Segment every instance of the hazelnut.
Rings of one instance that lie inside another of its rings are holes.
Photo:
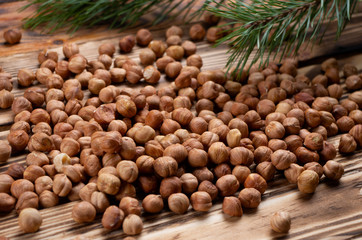
[[[42,217],[40,213],[37,209],[33,208],[25,208],[20,212],[18,222],[20,229],[26,233],[30,233],[37,232],[39,229],[42,223]]]
[[[241,217],[243,213],[242,208],[242,206],[238,198],[236,197],[225,197],[223,201],[222,207],[222,211],[226,214],[230,216]]]
[[[350,153],[355,151],[357,147],[357,144],[353,137],[349,134],[344,134],[340,137],[339,148],[339,152],[342,153]]]
[[[15,28],[11,29],[9,29],[5,31],[4,30],[3,36],[6,42],[10,44],[12,44],[19,43],[22,37],[22,34],[20,30]]]
[[[14,95],[10,92],[4,89],[0,91],[0,108],[5,109],[10,108],[12,106],[14,99]],[[24,94],[25,96],[25,93]]]
[[[126,160],[121,160],[117,165],[117,172],[120,178],[125,181],[129,183],[135,182],[138,177],[138,168],[135,162]]]
[[[37,194],[33,192],[28,191],[23,193],[19,196],[15,208],[18,214],[19,213],[24,209],[27,208],[38,208],[39,199]]]
[[[349,76],[357,74],[358,72],[357,68],[353,65],[348,63],[344,65],[343,68],[343,72],[345,77],[349,77]]]
[[[224,143],[220,142],[214,142],[210,147],[208,151],[208,153],[210,160],[216,164],[219,164],[225,162],[229,159],[229,152],[227,148]]]
[[[343,116],[339,118],[336,122],[337,125],[340,132],[348,132],[355,124],[352,118],[351,118],[347,116]]]
[[[270,221],[271,227],[275,232],[282,233],[286,233],[289,231],[291,224],[291,218],[288,212],[281,211],[273,214]]]
[[[362,111],[360,110],[353,110],[349,113],[349,117],[352,118],[356,125],[357,124],[362,124]]]
[[[53,192],[59,196],[62,197],[64,197],[68,195],[72,188],[72,183],[67,177],[65,174],[58,174],[54,176],[53,188]]]
[[[280,170],[284,170],[288,168],[291,164],[296,162],[297,160],[295,154],[287,150],[283,150],[282,149],[275,151],[271,156],[271,161],[276,168],[276,169]]]
[[[63,51],[64,55],[66,58],[70,58],[74,55],[79,53],[79,48],[77,44],[75,43],[65,43],[63,46]]]
[[[147,29],[141,29],[137,31],[136,38],[137,44],[141,46],[147,46],[153,39],[152,33]]]
[[[180,36],[176,35],[172,35],[172,36],[167,37],[166,41],[167,45],[168,46],[181,45],[182,40]]]
[[[10,157],[12,149],[11,145],[10,145],[6,142],[2,140],[0,140],[0,162],[6,162]],[[23,130],[19,130],[19,131],[23,131],[24,132]]]
[[[259,205],[261,201],[261,194],[257,189],[253,188],[243,188],[245,189],[241,190],[238,196],[239,201],[240,201],[242,206],[246,208],[257,208]]]
[[[23,174],[24,179],[26,179],[32,182],[35,182],[36,179],[40,177],[45,175],[45,171],[39,166],[35,165],[29,165],[25,170]]]
[[[146,82],[153,84],[158,82],[160,79],[160,73],[155,67],[151,66],[148,66],[144,69],[143,76]]]
[[[247,188],[253,188],[257,189],[260,193],[264,193],[267,187],[267,184],[264,178],[258,174],[256,173],[253,173],[249,174],[244,183],[244,187]]]
[[[23,173],[25,169],[22,164],[15,162],[16,163],[11,163],[8,168],[8,169],[5,173],[9,175],[15,179],[18,179],[23,177]]]
[[[322,150],[323,146],[323,138],[321,134],[317,133],[310,133],[305,137],[304,141],[304,145],[308,148],[312,150]]]
[[[106,194],[102,192],[94,191],[91,196],[91,200],[90,202],[95,208],[97,212],[104,212],[110,205],[108,198]]]
[[[323,171],[325,175],[328,179],[335,180],[339,180],[342,176],[344,172],[344,168],[342,164],[338,162],[331,160],[329,161],[327,161],[325,165],[323,167]]]
[[[1,191],[0,196],[0,211],[1,213],[6,212],[4,213],[11,212],[14,208],[16,200],[15,198],[6,193],[2,193]]]
[[[253,163],[254,157],[252,152],[248,149],[244,147],[236,147],[230,150],[230,163],[233,165],[242,165],[249,166]]]
[[[132,35],[128,35],[120,39],[119,43],[120,51],[126,53],[127,53],[131,52],[135,44],[136,40],[134,36]]]
[[[0,174],[0,193],[10,193],[10,189],[12,184],[14,181],[14,180],[10,175],[6,174]]]
[[[102,223],[103,227],[110,230],[114,230],[120,228],[122,224],[123,220],[125,216],[123,211],[116,206],[109,206],[105,211],[102,218]]]
[[[39,195],[46,190],[51,191],[53,186],[53,180],[48,176],[41,176],[35,180],[35,190],[38,195]]]
[[[197,50],[196,44],[191,41],[187,40],[185,41],[180,45],[184,48],[185,54],[186,56],[190,56],[196,53],[196,48]]]
[[[285,130],[284,126],[280,123],[276,121],[272,121],[266,126],[265,130],[265,134],[270,138],[275,138],[279,139],[283,138],[284,134],[285,134]]]
[[[186,148],[182,145],[177,143],[178,144],[173,144],[165,148],[163,155],[164,156],[168,156],[173,158],[179,163],[185,160],[188,155],[188,152]]]
[[[78,202],[80,203],[75,204],[72,210],[72,219],[78,223],[85,223],[92,222],[95,218],[96,214],[96,210],[94,206],[90,203],[85,201]]]
[[[133,214],[137,215],[141,215],[141,209],[142,209],[140,205],[138,200],[136,198],[125,196],[127,197],[123,197],[120,202],[119,207],[125,214],[126,215]]]
[[[216,183],[216,187],[217,187],[221,196],[230,196],[234,194],[238,189],[240,185],[237,179],[234,175],[230,174],[228,174],[219,178]]]
[[[262,176],[266,181],[272,180],[273,179],[276,172],[276,168],[274,166],[271,162],[263,162],[259,164],[258,164],[256,168],[256,172]]]
[[[362,88],[362,80],[360,76],[356,75],[350,75],[352,76],[347,77],[346,82],[345,81],[346,85],[346,86],[348,90],[358,90]]]
[[[70,59],[67,68],[68,66],[69,71],[73,72],[71,73],[79,74],[83,72],[86,67],[87,62],[85,58],[84,57],[80,55],[75,55],[77,56],[74,56]]]
[[[318,162],[319,160],[319,154],[304,147],[299,147],[295,150],[295,154],[297,157],[298,161],[304,164],[310,162]]]
[[[181,46],[175,45],[176,46],[171,46],[166,49],[166,54],[176,60],[181,60],[183,58],[184,54],[184,50]]]
[[[268,144],[268,146],[272,151],[276,151],[280,149],[287,150],[287,145],[285,141],[278,139],[271,139]]]
[[[12,110],[15,115],[19,114],[20,113],[25,110],[31,112],[33,108],[31,102],[24,97],[19,97],[15,98],[12,104]]]
[[[160,58],[156,61],[156,65],[159,71],[164,72],[168,64],[172,62],[176,62],[175,61],[172,57],[168,56],[163,56],[165,57]],[[182,66],[181,64],[181,68],[178,70],[181,71]],[[171,70],[170,68],[169,70]]]
[[[189,194],[194,193],[198,186],[198,181],[196,177],[193,174],[189,173],[184,173],[180,178],[180,179],[182,182],[182,188],[184,193]]]
[[[60,147],[60,151],[67,154],[68,156],[72,157],[76,155],[80,152],[80,144],[75,140],[71,138],[67,137],[62,140]]]
[[[149,213],[156,213],[161,212],[164,206],[163,200],[161,196],[159,195],[152,194],[148,195],[143,199],[142,204],[144,210]]]
[[[192,207],[195,211],[208,211],[212,206],[212,200],[210,196],[207,192],[200,191],[196,191],[198,192],[194,192],[191,196],[190,199]]]
[[[319,177],[317,173],[315,171],[311,170],[306,170],[302,172],[297,179],[298,187],[299,191],[300,191],[303,193],[313,193],[318,185],[319,181]]]
[[[185,194],[181,193],[174,193],[170,195],[168,199],[168,206],[171,211],[178,214],[182,214],[186,212],[187,211],[190,204],[190,202],[188,198]]]
[[[141,233],[143,229],[143,223],[141,219],[138,215],[133,214],[129,214],[123,221],[123,223],[122,227],[125,234],[130,235],[137,235]]]
[[[360,147],[362,146],[362,124],[357,124],[359,125],[356,125],[352,128],[351,129],[349,132],[349,134],[353,136],[355,140]]]
[[[10,145],[13,152],[18,152],[24,150],[28,144],[29,138],[28,134],[25,131],[21,130],[17,130],[15,131],[11,131],[7,137],[7,139]],[[5,153],[6,155],[6,152]]]
[[[305,112],[305,119],[307,124],[311,127],[317,127],[321,122],[321,118],[320,114],[317,110],[313,109],[307,109]]]
[[[171,177],[165,178],[161,181],[160,188],[160,190],[159,190],[162,197],[163,198],[168,198],[171,194],[176,193],[180,193],[182,189],[182,182],[179,178],[174,176],[175,177]]]
[[[137,108],[135,104],[131,99],[123,98],[119,98],[116,103],[116,107],[119,114],[120,113],[122,116],[130,118],[136,115],[137,111]]]
[[[321,178],[323,174],[323,168],[319,163],[315,162],[309,162],[304,165],[304,170],[310,170],[314,171],[318,174],[319,178]]]
[[[108,194],[110,195],[114,195],[118,193],[121,183],[120,179],[117,177],[111,174],[107,173],[103,173],[98,176],[97,184],[98,190]]]
[[[319,152],[320,158],[321,160],[326,161],[333,159],[336,157],[337,151],[333,144],[326,141],[323,142],[323,147],[322,151]]]
[[[199,41],[203,40],[206,34],[206,32],[204,28],[201,24],[195,24],[190,27],[189,34],[190,38],[195,41]]]

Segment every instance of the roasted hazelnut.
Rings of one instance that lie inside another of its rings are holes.
[[[323,142],[323,147],[322,151],[319,152],[320,158],[321,160],[326,161],[334,159],[336,157],[337,151],[333,144],[326,141]]]
[[[337,125],[340,132],[348,132],[355,124],[352,118],[351,118],[347,116],[343,116],[339,118],[336,122]]]
[[[28,134],[23,130],[18,130],[14,131],[11,131],[7,137],[7,139],[10,145],[13,152],[16,152],[24,150],[28,144],[29,138]],[[5,156],[7,152],[4,152]]]
[[[335,180],[339,180],[342,176],[344,172],[344,168],[342,164],[338,162],[331,160],[329,161],[327,161],[325,165],[323,167],[323,171],[325,175],[328,179]]]
[[[240,201],[242,206],[246,208],[257,208],[259,205],[261,201],[261,194],[257,189],[253,188],[243,188],[245,189],[241,190],[238,196],[239,201]]]
[[[286,233],[289,231],[291,224],[291,219],[289,214],[290,213],[281,211],[273,214],[270,221],[271,227],[275,232],[282,233]]]
[[[317,133],[311,133],[307,135],[304,140],[304,145],[308,148],[312,150],[322,150],[323,146],[323,138],[321,134]]]
[[[353,110],[349,113],[349,117],[352,118],[356,125],[357,124],[362,124],[362,111],[360,110]]]
[[[67,196],[70,191],[71,191],[72,187],[72,183],[67,177],[65,174],[58,174],[54,176],[53,188],[53,192],[58,195],[58,196],[63,197]]]
[[[321,122],[321,118],[320,114],[317,110],[313,109],[307,109],[305,112],[305,119],[307,124],[311,127],[317,127]]]
[[[120,39],[119,43],[120,51],[126,53],[127,53],[131,52],[135,44],[136,40],[134,36],[132,35],[128,35]]]
[[[304,165],[304,170],[310,170],[314,171],[318,174],[319,178],[321,178],[323,174],[323,168],[319,163],[315,162],[309,162]]]
[[[117,172],[121,179],[127,182],[131,183],[135,181],[137,181],[136,180],[138,176],[138,169],[137,165],[133,161],[123,160],[124,161],[120,161],[117,165]]]
[[[16,98],[15,98],[12,104],[12,110],[15,115],[19,114],[21,112],[26,110],[27,111],[31,112],[33,108],[31,102],[24,97],[18,97]]]
[[[198,192],[194,192],[191,196],[190,199],[192,207],[195,211],[208,211],[212,206],[212,200],[210,196],[207,192],[199,191]]]
[[[132,197],[123,197],[120,202],[119,207],[125,214],[126,215],[132,214],[141,215],[141,209],[142,209],[140,205],[138,200]]]
[[[161,181],[160,188],[160,193],[163,199],[164,198],[168,198],[171,194],[176,193],[180,193],[182,189],[182,182],[179,178],[174,176],[175,177],[171,177],[165,178]]]
[[[254,157],[252,152],[248,149],[244,147],[236,147],[230,150],[230,163],[233,165],[240,165],[250,166],[253,162]],[[209,151],[210,153],[210,148]]]
[[[20,212],[18,222],[20,229],[26,233],[33,233],[38,231],[42,223],[42,217],[40,213],[37,209],[33,208],[25,208]]]
[[[8,168],[6,172],[5,173],[9,175],[15,179],[18,179],[23,177],[23,173],[25,169],[22,164],[15,162],[13,163],[11,163]]]
[[[305,169],[301,166],[297,165],[299,164],[292,163],[289,168],[285,169],[284,174],[289,183],[293,183],[296,184],[299,176]]]
[[[79,53],[79,48],[77,44],[75,43],[65,43],[63,46],[63,52],[66,58],[70,58],[74,55]]]
[[[228,174],[219,178],[216,183],[216,187],[217,187],[221,196],[230,196],[234,194],[238,189],[240,185],[237,179],[234,175],[230,174]]]
[[[310,150],[304,147],[299,147],[295,150],[295,154],[297,157],[298,161],[304,164],[310,162],[318,162],[319,160],[319,154],[316,152]]]
[[[92,222],[94,219],[96,215],[96,210],[94,206],[90,203],[85,201],[78,202],[80,203],[75,204],[72,210],[72,219],[78,223],[85,223]]]
[[[107,229],[112,230],[114,230],[120,228],[122,224],[123,220],[125,216],[124,212],[116,206],[109,206],[105,211],[102,218],[102,226]]]
[[[186,56],[190,56],[196,53],[196,48],[197,50],[196,44],[191,41],[187,40],[185,41],[180,45],[184,48],[185,54]]]
[[[6,42],[10,44],[12,44],[19,43],[22,37],[22,34],[20,30],[15,28],[11,29],[9,29],[5,31],[4,30],[3,36]]]
[[[179,163],[185,160],[188,155],[188,152],[186,148],[182,145],[177,143],[178,144],[173,144],[165,148],[163,155],[164,156],[168,156],[173,158]]]
[[[154,165],[154,169],[156,173],[162,177],[167,177],[175,175],[177,171],[178,166],[177,162],[174,158],[165,156],[166,157],[160,157],[155,160]]]
[[[353,65],[348,63],[344,65],[343,68],[343,72],[345,77],[349,77],[349,76],[357,74],[358,72],[357,68]]]
[[[185,194],[181,193],[174,193],[170,195],[168,199],[168,206],[171,211],[178,214],[182,214],[186,212],[188,210],[190,203],[189,199],[188,198]]]
[[[147,46],[153,39],[152,33],[147,29],[140,29],[139,31],[138,29],[136,36],[137,44],[141,46]]]
[[[110,205],[108,198],[106,194],[102,192],[94,191],[91,196],[91,200],[90,203],[95,207],[97,212],[104,212]]]
[[[0,108],[5,109],[10,108],[12,106],[14,99],[14,95],[10,92],[4,89],[0,91]],[[25,96],[25,93],[24,94]]]
[[[360,76],[356,75],[352,75],[348,77],[347,76],[346,83],[345,81],[346,85],[346,86],[348,90],[357,90],[361,89],[362,85],[362,80]]]
[[[138,215],[132,214],[131,214],[124,218],[122,227],[125,234],[130,235],[136,235],[141,233],[143,228],[143,223],[141,219]]]
[[[206,32],[204,28],[201,24],[195,24],[190,27],[189,34],[190,38],[195,41],[199,41],[203,40],[206,34]]]
[[[114,195],[118,193],[121,183],[120,179],[117,177],[109,173],[103,173],[98,176],[97,184],[98,190],[108,194],[110,195]]]
[[[270,162],[263,162],[259,164],[258,164],[256,168],[256,172],[262,176],[266,181],[272,180],[274,177],[276,170],[276,169],[272,163]]]
[[[284,134],[285,134],[285,130],[284,126],[280,123],[276,121],[272,121],[266,126],[265,131],[266,135],[270,138],[275,138],[279,139],[283,138]]]
[[[117,110],[122,116],[130,118],[131,117],[135,116],[137,112],[137,108],[135,104],[132,100],[125,98],[119,98],[116,103]]]
[[[275,151],[271,156],[271,161],[276,168],[276,169],[280,170],[284,170],[288,168],[291,164],[296,162],[297,160],[295,154],[287,150],[283,150],[282,149]]]
[[[194,193],[198,186],[198,181],[196,177],[193,174],[189,173],[184,173],[180,178],[180,179],[182,182],[182,188],[184,193],[189,194]]]
[[[25,170],[23,174],[24,179],[26,179],[32,182],[35,182],[36,179],[40,177],[45,175],[45,171],[39,166],[35,165],[29,165]]]
[[[267,187],[267,184],[264,178],[258,174],[254,173],[250,173],[252,174],[249,174],[244,183],[244,187],[247,188],[253,188],[257,189],[260,193],[264,193]]]
[[[362,91],[356,91],[352,93],[348,96],[348,99],[354,102],[358,105],[359,108],[362,108]]]
[[[38,208],[39,201],[38,196],[36,193],[30,191],[26,191],[20,195],[15,206],[16,212],[19,213],[24,209],[27,208]]]
[[[4,213],[10,212],[14,209],[16,200],[15,198],[6,193],[2,193],[1,191],[0,196],[0,211],[1,213],[6,212]]]
[[[181,45],[182,40],[180,36],[176,35],[172,35],[172,36],[167,37],[166,41],[167,45],[168,46]]]
[[[303,193],[313,193],[318,185],[319,181],[319,177],[317,173],[315,171],[311,170],[304,170],[299,176],[297,180],[298,186],[299,191],[300,191]]]
[[[67,66],[67,67],[72,73],[79,74],[83,72],[86,67],[87,63],[86,59],[82,56],[81,55],[78,55],[71,57]],[[64,76],[58,73],[60,75],[64,78],[68,76],[70,74],[68,73]]]
[[[226,214],[230,216],[241,217],[243,213],[242,207],[241,203],[238,198],[234,197],[225,197],[223,201],[222,207],[222,211]]]
[[[213,181],[214,177],[213,173],[206,167],[201,167],[196,169],[192,172],[193,174],[198,180],[200,182],[207,180],[209,181]]]
[[[287,145],[285,141],[278,139],[272,139],[268,142],[268,146],[272,151],[276,151],[280,149],[287,150]]]
[[[181,60],[183,58],[184,54],[184,50],[181,46],[175,45],[173,46],[171,46],[166,49],[166,54],[176,60]]]
[[[355,151],[357,147],[357,144],[354,138],[349,134],[344,134],[340,137],[339,148],[339,152],[342,153],[350,153]]]
[[[162,197],[160,195],[150,194],[145,197],[142,202],[142,206],[145,211],[149,213],[156,213],[161,212],[164,206]]]
[[[12,151],[12,147],[7,142],[0,140],[0,162],[6,162],[10,157]],[[17,130],[15,131],[20,131],[25,132],[22,130]],[[15,143],[14,141],[13,145]]]

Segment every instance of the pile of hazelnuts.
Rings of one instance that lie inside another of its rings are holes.
[[[271,63],[263,68],[252,66],[233,75],[221,70],[201,70],[203,63],[202,58],[196,54],[196,42],[206,37],[210,42],[215,41],[215,27],[206,30],[200,23],[191,27],[189,34],[191,40],[182,40],[183,30],[175,25],[166,30],[166,41],[154,40],[150,30],[140,29],[136,34],[123,37],[119,42],[120,55],[113,59],[116,48],[111,42],[99,45],[99,59],[90,61],[80,54],[77,43],[66,43],[63,47],[64,59],[60,61],[57,52],[43,50],[38,57],[40,68],[34,72],[29,69],[19,69],[18,84],[27,88],[23,96],[15,98],[10,105],[15,116],[7,141],[0,141],[0,161],[5,163],[11,154],[27,150],[26,164],[12,163],[6,172],[0,174],[0,212],[16,211],[19,215],[19,226],[26,232],[36,232],[42,223],[41,214],[34,209],[52,207],[65,200],[77,201],[72,210],[72,217],[77,224],[93,222],[97,214],[102,214],[102,226],[111,230],[123,228],[125,235],[140,234],[143,228],[142,213],[156,214],[167,208],[178,215],[188,212],[190,204],[193,210],[207,212],[216,201],[223,200],[222,211],[227,215],[241,217],[245,208],[257,208],[268,185],[276,174],[283,174],[289,183],[296,184],[302,193],[313,193],[323,175],[333,181],[339,180],[344,172],[343,164],[333,160],[338,152],[335,146],[327,141],[328,137],[342,133],[338,149],[341,154],[351,153],[362,146],[362,79],[354,65],[344,64],[342,76],[336,59],[328,59],[322,63],[322,73],[312,78],[297,73],[298,61],[286,58],[281,64]],[[275,231],[286,232],[290,227],[290,215],[282,212],[274,215],[270,224]],[[128,57],[136,43],[144,48],[139,53],[140,64]],[[172,81],[168,86],[157,89],[155,86],[163,73]],[[126,80],[129,84],[146,83],[142,88],[117,87]],[[84,100],[84,89],[89,89],[91,97]],[[346,90],[352,92],[346,97],[341,97]],[[186,66],[179,62],[186,57]],[[6,102],[2,93],[0,103]]]

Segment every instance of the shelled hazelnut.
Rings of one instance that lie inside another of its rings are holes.
[[[19,219],[18,221],[20,229],[26,233],[30,233],[37,232],[39,229],[42,223],[42,217],[40,213],[37,209],[33,208],[26,208],[22,210],[19,215]]]
[[[140,217],[134,214],[130,214],[123,220],[123,224],[122,226],[124,233],[126,233],[128,235],[135,235],[140,234],[143,228],[143,223]]]
[[[15,28],[11,29],[9,29],[5,31],[4,30],[3,36],[6,42],[10,44],[12,44],[19,43],[22,37],[22,34],[20,30]]]
[[[354,138],[349,134],[344,134],[340,137],[339,148],[339,152],[344,153],[350,153],[355,151],[357,147],[357,144]]]
[[[10,157],[12,150],[11,144],[10,146],[7,142],[6,142],[2,140],[0,140],[0,162],[6,162]]]
[[[319,177],[317,173],[315,171],[311,170],[306,170],[302,172],[297,179],[298,187],[299,191],[300,191],[303,193],[311,193],[315,192],[316,188],[318,185],[319,181]]]
[[[328,162],[323,166],[323,171],[325,175],[328,179],[335,180],[339,180],[342,176],[344,172],[344,168],[342,164],[338,162],[331,160],[330,161],[326,161]]]
[[[280,211],[282,212],[277,212],[273,214],[270,221],[271,227],[274,231],[280,233],[284,233],[288,232],[291,226],[291,218],[288,212],[286,212]]]
[[[195,192],[191,195],[190,200],[192,207],[195,211],[208,211],[212,206],[212,200],[210,196],[207,192],[200,191],[196,191],[198,192]]]
[[[242,206],[246,208],[257,208],[261,202],[261,192],[254,188],[243,188],[245,189],[241,190],[238,196],[239,201],[240,201]]]

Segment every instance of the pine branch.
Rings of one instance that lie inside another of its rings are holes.
[[[194,0],[190,0],[187,4],[181,0],[96,0],[28,0],[29,4],[19,10],[22,11],[34,5],[37,6],[36,12],[25,19],[24,27],[32,29],[42,26],[44,31],[53,32],[61,28],[65,28],[73,32],[84,26],[88,27],[101,24],[107,24],[112,28],[118,28],[133,25],[144,15],[157,9],[160,10],[153,23],[158,23],[166,18],[173,18],[177,16],[188,12],[191,8],[195,6],[198,1]]]
[[[358,0],[254,0],[251,4],[247,4],[239,0],[229,2],[221,7],[215,0],[207,0],[204,5],[205,9],[221,17],[226,18],[231,20],[230,25],[239,24],[239,27],[234,27],[232,32],[228,34],[217,42],[217,45],[228,43],[233,46],[229,51],[231,55],[226,65],[229,69],[234,66],[238,69],[243,69],[249,58],[251,58],[251,66],[259,61],[261,65],[267,64],[271,56],[274,60],[279,55],[281,60],[284,56],[296,56],[303,42],[314,43],[318,40],[322,41],[323,36],[326,29],[322,29],[322,24],[327,23],[327,25],[333,21],[337,20],[337,31],[336,36],[338,39],[349,20]],[[251,56],[255,48],[256,50],[255,55]]]

